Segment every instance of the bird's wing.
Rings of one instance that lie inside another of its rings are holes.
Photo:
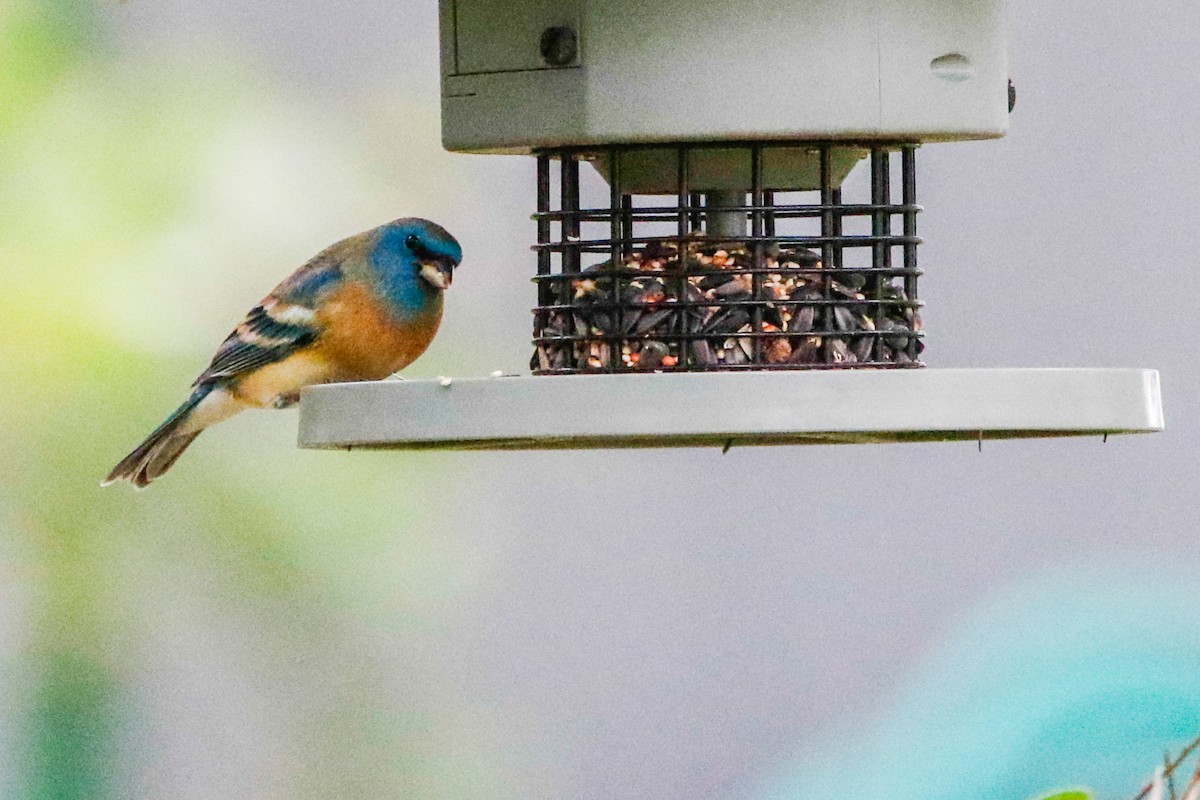
[[[332,258],[322,258],[323,254],[305,265],[273,290],[262,302],[251,310],[243,321],[226,339],[218,349],[210,365],[196,380],[196,384],[208,383],[225,378],[241,376],[267,365],[282,361],[317,340],[321,332],[316,310],[324,296],[342,280],[340,262]]]

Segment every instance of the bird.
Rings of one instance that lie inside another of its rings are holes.
[[[165,473],[203,430],[249,408],[281,409],[295,404],[305,386],[332,382],[378,380],[398,372],[418,358],[434,339],[442,317],[443,297],[463,256],[460,244],[446,229],[428,220],[409,217],[396,220],[339,241],[316,255],[273,289],[248,314],[218,348],[208,367],[193,381],[191,394],[163,423],[113,468],[101,485],[127,480],[140,490]]]

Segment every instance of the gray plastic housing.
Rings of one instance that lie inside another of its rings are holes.
[[[443,145],[454,152],[525,153],[539,147],[657,142],[774,140],[783,139],[926,142],[1000,137],[1006,132],[1008,108],[1004,2],[995,0],[548,0],[440,0]],[[546,29],[566,27],[576,34],[576,56],[554,67],[541,54]]]

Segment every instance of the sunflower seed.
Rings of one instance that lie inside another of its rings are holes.
[[[650,370],[657,369],[662,366],[664,358],[669,355],[669,347],[664,343],[659,341],[651,340],[643,343],[641,347],[637,367],[642,370]]]
[[[799,307],[794,314],[791,321],[788,326],[789,331],[797,333],[806,333],[812,330],[814,322],[815,309],[812,305]]]
[[[869,361],[875,342],[875,337],[861,336],[855,341],[852,347],[852,351],[858,361],[861,362]]]
[[[702,339],[692,341],[691,346],[692,352],[696,361],[703,365],[712,365],[718,363],[718,358],[707,341]]]
[[[821,347],[821,337],[810,336],[802,338],[799,342],[793,344],[793,350],[788,360],[791,364],[811,364],[817,362]]]

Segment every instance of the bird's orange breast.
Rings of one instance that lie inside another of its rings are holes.
[[[334,373],[329,380],[374,380],[384,378],[410,364],[426,350],[438,330],[442,313],[442,298],[440,294],[430,298],[427,308],[418,314],[400,321],[363,283],[355,281],[346,283],[329,296],[318,312],[317,319],[322,332],[313,347],[314,354],[330,365]]]

